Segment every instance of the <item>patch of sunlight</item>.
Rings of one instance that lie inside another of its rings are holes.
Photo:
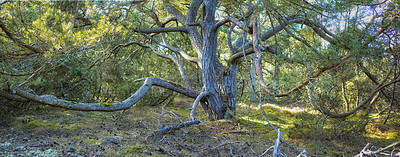
[[[376,134],[366,134],[365,136],[367,137],[380,139],[384,139],[384,136],[383,136]]]
[[[274,127],[278,127],[282,130],[283,128],[284,130],[294,127],[294,125],[290,124],[286,124],[280,123],[276,121],[273,121],[269,120],[269,123],[270,121],[273,126],[274,124]],[[242,116],[238,118],[240,118],[240,119],[248,121],[255,123],[257,123],[267,125],[269,126],[268,122],[264,120],[253,119],[253,118],[246,116]]]
[[[263,109],[265,106],[265,108],[270,107],[268,108],[273,108],[279,110],[280,112],[285,111],[287,111],[293,114],[301,112],[305,112],[307,110],[299,107],[295,107],[291,108],[275,105],[277,104],[268,103],[264,103],[263,105]],[[257,110],[259,109],[259,105],[255,106],[256,105],[249,105],[245,103],[238,103],[237,107],[250,107],[250,109]]]

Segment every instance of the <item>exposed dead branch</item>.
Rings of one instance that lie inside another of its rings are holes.
[[[278,157],[279,153],[279,148],[281,136],[281,132],[278,128],[278,138],[276,140],[273,153],[273,157]]]
[[[11,100],[22,102],[28,102],[29,100],[22,97],[14,94],[8,91],[4,90],[0,90],[0,97],[1,97]]]
[[[147,140],[148,140],[153,137],[160,134],[167,133],[171,131],[180,129],[184,127],[201,123],[201,121],[199,120],[196,120],[192,121],[187,121],[179,124],[175,126],[171,126],[165,127],[154,133],[147,136],[146,139]]]
[[[275,147],[273,146],[270,147],[259,156],[261,157],[266,156],[269,151]]]
[[[383,152],[388,150],[389,148],[394,147],[398,145],[400,145],[400,141],[393,143],[390,145],[384,148],[381,148],[375,151],[371,151],[370,149],[374,146],[370,143],[368,143],[362,150],[359,154],[354,156],[355,157],[373,157],[383,153]],[[383,154],[384,155],[389,155],[395,157],[396,157],[400,156],[400,153],[394,154],[385,154],[387,153]]]

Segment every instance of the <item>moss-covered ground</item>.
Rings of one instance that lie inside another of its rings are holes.
[[[207,120],[200,106],[195,115],[202,123],[177,130],[147,139],[145,137],[160,129],[158,121],[162,112],[161,106],[135,106],[125,111],[109,112],[88,112],[74,111],[51,107],[34,105],[13,107],[9,104],[2,108],[0,131],[0,156],[258,156],[262,155],[271,156],[272,152],[271,146],[275,144],[277,133],[262,117],[258,104],[239,103],[235,120]],[[302,104],[264,104],[263,108],[266,118],[277,128],[281,130],[287,142],[299,150],[305,150],[308,156],[354,156],[368,143],[372,143],[376,147],[383,147],[400,140],[400,121],[398,117],[393,117],[385,124],[377,117],[370,116],[368,125],[360,132],[355,132],[352,127],[361,122],[353,118],[339,120],[326,118],[312,110],[308,110]],[[160,120],[161,125],[173,125],[179,123],[178,117],[183,121],[189,121],[189,108],[194,100],[183,98],[175,98],[175,100],[166,106],[163,110],[174,114],[165,114]],[[287,156],[296,156],[300,154],[285,144],[281,144],[279,151]]]

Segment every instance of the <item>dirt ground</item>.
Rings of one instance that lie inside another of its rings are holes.
[[[135,106],[125,111],[109,112],[89,112],[73,111],[46,106],[41,106],[34,104],[15,104],[3,105],[1,113],[0,128],[0,156],[136,156],[262,156],[271,156],[277,135],[274,129],[262,122],[263,120],[255,107],[243,105],[238,107],[237,120],[221,120],[217,121],[207,120],[201,109],[197,110],[196,115],[203,123],[186,127],[166,133],[157,135],[146,139],[146,137],[158,131],[161,126],[175,126],[180,122],[189,120],[189,112],[186,108],[190,107],[192,100],[178,99],[165,107],[164,112],[170,112],[159,118],[162,111],[161,106]],[[355,155],[372,139],[360,135],[349,137],[345,139],[312,138],[293,136],[285,138],[289,144],[298,150],[297,151],[282,142],[279,148],[283,156],[296,156],[305,151],[308,156],[350,156]],[[271,107],[266,110],[270,115],[271,119],[277,122],[282,121],[281,126],[288,125],[282,128],[285,137],[295,125],[283,123],[285,119],[279,116],[286,116],[293,119],[297,117],[290,111],[281,111]],[[391,139],[384,139],[374,138],[374,145],[383,146],[400,139],[397,134]]]

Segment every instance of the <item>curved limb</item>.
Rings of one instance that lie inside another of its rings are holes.
[[[204,96],[208,95],[208,92],[202,92],[202,94],[201,92],[195,100],[192,106],[190,114],[190,118],[191,120],[195,120],[195,112],[196,108],[200,101]]]
[[[338,114],[332,113],[318,105],[317,101],[313,94],[313,86],[312,81],[307,88],[308,88],[308,95],[311,102],[314,106],[316,106],[319,111],[325,115],[330,117],[333,118],[343,118],[351,115],[360,109],[367,104],[368,104],[374,100],[374,96],[375,97],[379,95],[376,95],[379,91],[388,86],[395,83],[400,82],[400,78],[396,79],[385,84],[378,85],[371,93],[367,99],[366,99],[360,104],[353,109],[347,112]]]
[[[72,110],[89,111],[103,111],[108,112],[127,109],[139,101],[148,91],[151,87],[153,85],[165,88],[176,92],[192,98],[196,98],[199,94],[199,92],[192,90],[173,85],[172,83],[165,81],[159,78],[148,77],[145,80],[144,84],[130,97],[120,102],[107,104],[101,103],[83,103],[75,102],[57,98],[53,95],[38,95],[27,92],[17,87],[13,91],[15,94],[21,97],[32,101],[51,106],[64,108]]]

